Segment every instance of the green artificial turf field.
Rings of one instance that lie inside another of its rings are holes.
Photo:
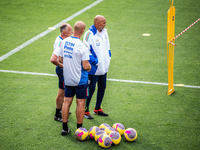
[[[167,95],[167,85],[168,80],[167,69],[167,50],[166,46],[167,30],[167,12],[169,8],[169,0],[139,0],[103,0],[103,1],[67,22],[73,26],[75,22],[80,20],[85,22],[87,30],[93,23],[94,17],[98,14],[104,15],[107,21],[107,26],[111,47],[112,57],[109,71],[106,91],[102,105],[105,112],[110,115],[106,117],[92,115],[95,119],[91,120],[84,119],[83,126],[88,129],[93,126],[98,126],[103,123],[107,123],[111,126],[115,123],[120,122],[127,128],[131,127],[137,130],[138,136],[134,142],[127,142],[123,136],[120,145],[113,145],[108,149],[130,150],[134,149],[141,150],[195,150],[200,149],[200,53],[200,21],[175,40],[176,45],[174,55],[174,84],[183,84],[193,87],[179,87],[175,86],[175,92],[170,96]],[[59,27],[42,37],[0,62],[0,149],[4,150],[15,149],[20,150],[51,149],[88,150],[101,149],[95,141],[88,139],[82,142],[78,141],[74,135],[76,128],[76,114],[75,116],[76,104],[74,100],[70,110],[72,113],[69,117],[69,127],[72,131],[69,135],[65,136],[60,135],[62,128],[62,123],[54,121],[55,107],[55,100],[58,90],[58,80],[55,74],[55,66],[49,62],[52,54],[54,41],[59,34]],[[0,59],[5,54],[69,17],[96,1],[94,0],[64,0],[50,1],[42,0],[38,1],[34,0],[0,1]],[[199,18],[200,10],[200,0],[174,0],[174,6],[176,7],[175,28],[175,35],[177,35]],[[90,113],[92,113],[95,103],[96,92],[90,104]],[[23,74],[22,72],[32,73],[33,72],[42,74]],[[141,36],[145,33],[149,33],[151,36]],[[125,79],[130,82],[118,82]],[[18,73],[10,72],[5,71],[18,71]],[[110,79],[119,80],[114,81]]]

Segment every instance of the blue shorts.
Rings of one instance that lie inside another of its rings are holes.
[[[89,94],[89,90],[88,87],[89,87],[88,83],[86,84],[85,84],[77,86],[67,86],[66,84],[65,89],[65,97],[74,97],[75,94],[76,96],[76,98],[80,99],[84,99],[88,98]]]
[[[65,85],[64,87],[64,81],[63,72],[63,68],[56,66],[56,73],[59,79],[59,87],[60,89],[64,89]]]

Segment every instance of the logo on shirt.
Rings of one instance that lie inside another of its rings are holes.
[[[107,40],[107,36],[105,34],[105,40]]]
[[[64,53],[68,53],[69,54],[64,54],[64,57],[71,58],[72,58],[73,51],[75,44],[76,43],[73,43],[66,41],[64,47]]]
[[[96,46],[100,46],[100,42],[97,38],[96,42]]]
[[[60,41],[59,46],[60,47],[61,47],[62,41]]]

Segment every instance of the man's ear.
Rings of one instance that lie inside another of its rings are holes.
[[[86,29],[82,29],[81,33],[83,34],[85,30]]]

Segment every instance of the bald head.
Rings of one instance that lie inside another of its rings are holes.
[[[80,21],[77,21],[74,26],[74,36],[76,36],[80,38],[83,34],[85,30],[85,26],[86,27],[84,22]]]
[[[81,32],[85,27],[85,23],[81,21],[79,21],[75,23],[74,27],[74,31]]]
[[[94,19],[94,24],[101,22],[105,20],[105,17],[101,15],[97,15]]]
[[[99,32],[101,32],[104,28],[106,25],[106,21],[105,17],[101,15],[97,15],[94,19],[94,25]]]

